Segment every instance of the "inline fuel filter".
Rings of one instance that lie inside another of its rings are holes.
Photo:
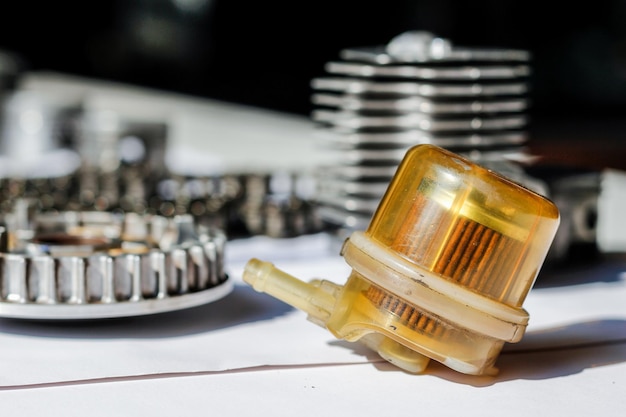
[[[516,343],[523,337],[529,318],[523,303],[539,272],[559,225],[559,211],[551,201],[504,177],[454,153],[433,145],[417,145],[407,151],[366,230],[353,232],[343,245],[341,254],[353,270],[343,286],[327,280],[302,281],[261,260],[251,259],[244,268],[243,279],[259,292],[265,292],[307,313],[310,320],[328,329],[335,337],[349,341],[359,341],[379,353],[381,357],[409,372],[419,373],[425,370],[430,360],[435,360],[459,372],[477,375],[496,373],[495,362],[505,342]]]

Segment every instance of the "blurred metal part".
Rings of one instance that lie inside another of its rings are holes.
[[[393,38],[386,46],[385,51],[389,60],[396,59],[405,62],[416,62],[445,59],[450,57],[453,51],[451,42],[447,39],[434,36],[433,34],[425,31],[409,31],[401,34]],[[382,60],[384,55],[381,52],[378,59]]]
[[[315,106],[310,116],[315,123],[317,136],[328,151],[328,162],[318,169],[318,192],[319,216],[332,227],[356,230],[366,226],[399,162],[410,147],[420,144],[434,144],[458,153],[545,196],[549,191],[547,185],[540,179],[530,177],[520,165],[533,159],[526,150],[527,134],[528,83],[531,72],[530,55],[527,51],[498,48],[465,48],[427,32],[416,31],[400,34],[386,45],[364,48],[349,48],[339,52],[341,61],[331,61],[325,65],[326,75],[313,79],[311,101]]]
[[[202,224],[223,229],[229,236],[238,237],[260,234],[284,237],[321,231],[322,225],[316,219],[310,191],[310,174],[294,170],[286,174],[283,169],[241,171],[225,170],[212,159],[201,161],[202,169],[193,168],[191,173],[184,171],[191,166],[187,159],[172,151],[170,137],[189,126],[176,124],[181,116],[157,100],[156,111],[122,89],[115,94],[105,94],[77,89],[64,96],[65,89],[53,85],[46,88],[32,88],[13,92],[4,110],[7,122],[0,141],[0,151],[5,150],[0,170],[0,213],[8,212],[19,199],[33,199],[37,201],[37,209],[44,211],[98,211],[163,215],[167,217],[189,214]],[[290,177],[288,190],[281,190],[276,184],[285,183],[276,179]],[[36,172],[31,169],[30,161],[35,161]],[[69,153],[71,160],[60,160]]]
[[[626,253],[626,218],[623,211],[626,206],[626,172],[610,169],[602,171],[568,175],[550,183],[551,195],[561,212],[562,222],[551,250],[550,255],[553,259],[560,260],[566,259],[569,253],[578,247],[582,247],[597,254],[621,254]]]
[[[296,173],[292,172],[277,171],[268,173],[245,173],[215,176],[192,176],[172,175],[159,183],[156,193],[151,200],[150,205],[156,212],[165,215],[184,213],[190,213],[202,223],[213,225],[223,228],[232,238],[256,235],[266,235],[274,237],[290,237],[322,231],[324,226],[319,220],[314,202],[315,184],[314,178],[305,172]]]
[[[46,96],[37,92],[18,90],[8,95],[3,102],[2,142],[0,142],[0,153],[7,156],[20,159],[35,154],[45,153],[60,147],[58,127],[59,115],[62,111]]]
[[[356,148],[363,146],[388,149],[401,148],[418,144],[430,144],[446,148],[451,146],[463,149],[479,149],[505,145],[509,146],[522,145],[527,142],[527,134],[523,132],[497,132],[490,134],[479,134],[471,132],[456,133],[449,135],[412,130],[397,132],[382,132],[348,133],[344,134],[340,129],[326,129],[318,132],[318,136],[335,147]]]
[[[604,253],[626,253],[626,216],[624,216],[624,207],[626,207],[626,172],[611,169],[601,172],[600,190],[597,207],[597,216],[596,237],[600,251]]]
[[[465,80],[477,80],[483,78],[492,80],[501,78],[506,80],[515,77],[526,76],[530,76],[530,67],[526,65],[509,66],[505,65],[499,66],[466,66],[449,68],[445,67],[440,68],[436,67],[417,67],[409,65],[398,65],[390,67],[384,67],[361,63],[330,62],[326,64],[326,71],[331,74],[359,77],[390,77],[425,80],[450,80],[454,81]]]
[[[77,102],[60,100],[55,96],[37,91],[28,91],[16,89],[7,94],[3,102],[0,135],[0,213],[10,210],[14,201],[21,198],[39,198],[42,206],[51,207],[65,207],[72,179],[81,162],[77,151],[71,147],[69,141],[72,117],[77,110]]]
[[[391,39],[387,45],[367,48],[349,48],[340,52],[343,60],[350,60],[370,62],[382,65],[386,65],[401,62],[407,63],[459,61],[528,61],[531,57],[527,51],[511,49],[493,48],[467,48],[454,45],[450,40],[436,36],[428,31],[408,31],[400,34]]]
[[[248,178],[246,198],[242,206],[242,217],[253,234],[263,234],[275,237],[290,237],[317,232],[323,230],[323,225],[319,220],[315,206],[312,202],[314,197],[315,187],[315,181],[308,173],[276,172],[263,176],[253,176]],[[265,184],[259,187],[259,179]],[[260,192],[265,189],[264,195]]]
[[[335,92],[346,94],[366,94],[395,95],[402,97],[422,96],[427,97],[467,97],[502,96],[526,94],[528,90],[526,83],[511,82],[494,85],[485,85],[477,82],[458,85],[452,83],[438,84],[431,82],[422,83],[407,81],[379,82],[353,78],[326,77],[314,79],[311,86],[317,90]]]
[[[345,111],[340,112],[323,110],[317,110],[312,112],[312,119],[317,122],[325,123],[340,129],[347,130],[351,134],[353,130],[366,129],[382,129],[394,131],[398,130],[403,131],[410,129],[418,129],[423,132],[434,132],[465,131],[478,132],[485,131],[517,129],[525,127],[527,123],[526,117],[521,115],[486,117],[460,117],[456,119],[444,118],[438,119],[430,115],[418,113],[410,113],[398,115],[380,115],[380,116],[357,114],[353,112]]]
[[[81,165],[76,178],[75,190],[69,198],[67,210],[110,210],[119,209],[125,212],[135,212],[142,213],[146,211],[150,197],[155,191],[157,184],[167,173],[165,166],[165,151],[167,136],[167,122],[160,119],[144,119],[126,115],[115,108],[93,105],[87,100],[82,111],[81,117],[77,119],[74,141],[75,147],[81,157]]]
[[[77,152],[69,147],[67,142],[68,118],[77,110],[73,106],[58,103],[54,98],[41,92],[16,90],[6,95],[3,103],[0,136],[0,178],[50,178],[61,177],[71,174],[78,168],[80,161]]]
[[[485,100],[457,101],[453,102],[437,101],[427,97],[415,96],[404,98],[374,99],[362,98],[357,95],[347,94],[342,95],[325,93],[312,95],[312,103],[316,105],[334,108],[345,111],[385,111],[390,113],[416,111],[426,114],[438,114],[459,113],[463,114],[501,112],[516,112],[525,111],[528,105],[526,98],[504,98],[497,100]]]
[[[1,234],[3,246],[0,252],[0,316],[31,319],[85,319],[132,316],[165,312],[204,304],[222,298],[232,290],[232,284],[225,273],[223,263],[226,238],[223,232],[217,229],[196,228],[192,216],[177,217],[169,219],[159,216],[123,215],[99,212],[24,213],[29,204],[23,204],[15,212],[6,215]]]

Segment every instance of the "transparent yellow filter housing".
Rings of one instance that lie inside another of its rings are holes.
[[[341,254],[353,269],[344,286],[325,280],[302,281],[276,268],[270,263],[251,258],[245,268],[243,278],[258,291],[267,293],[306,312],[310,320],[328,329],[337,338],[364,343],[390,362],[409,372],[422,373],[432,359],[462,373],[479,375],[496,373],[495,362],[505,342],[518,342],[524,334],[529,317],[522,305],[539,272],[559,225],[559,214],[555,205],[545,198],[497,174],[446,150],[430,145],[417,145],[407,152],[378,207],[367,230],[355,232],[345,241]]]

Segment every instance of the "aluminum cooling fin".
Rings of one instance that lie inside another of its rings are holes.
[[[532,159],[526,150],[529,101],[528,97],[531,71],[531,57],[528,51],[503,48],[470,48],[454,45],[450,41],[427,32],[411,31],[396,36],[384,45],[342,49],[338,60],[326,63],[324,75],[311,79],[312,101],[315,106],[310,115],[317,128],[315,133],[328,151],[327,164],[319,170],[317,199],[321,218],[330,225],[339,228],[353,229],[366,226],[388,182],[406,151],[414,146],[426,144],[439,146],[468,158],[476,163],[505,175],[513,171],[513,179],[538,192],[546,188],[544,184],[522,172],[520,164]]]
[[[37,213],[29,220],[26,213],[19,210],[7,216],[0,237],[0,317],[45,320],[70,320],[138,316],[183,309],[213,302],[229,294],[232,289],[232,282],[224,271],[224,248],[227,237],[219,230],[198,229],[189,215],[170,218],[132,214],[121,215],[107,212],[79,212]]]

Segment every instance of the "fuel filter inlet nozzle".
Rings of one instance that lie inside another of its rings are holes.
[[[251,258],[245,268],[242,278],[258,291],[267,293],[306,312],[310,320],[328,329],[336,338],[361,342],[376,351],[386,360],[409,372],[423,373],[431,358],[461,373],[479,375],[496,373],[495,362],[505,342],[518,342],[523,336],[529,317],[522,305],[539,272],[559,225],[559,212],[555,205],[547,199],[499,175],[453,153],[432,145],[418,145],[408,150],[365,232],[355,231],[344,243],[341,253],[353,270],[343,286],[327,280],[302,281],[276,268],[270,263]]]

